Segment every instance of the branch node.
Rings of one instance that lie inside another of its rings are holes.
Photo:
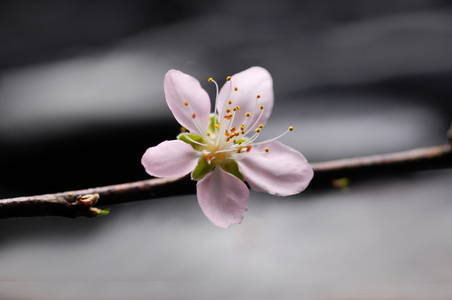
[[[97,203],[100,197],[98,193],[95,193],[91,194],[79,195],[74,202],[71,203],[73,209],[76,213],[77,216],[94,217],[98,216],[99,215],[105,215],[109,213],[110,209],[103,210],[98,208],[94,207]]]
[[[95,205],[100,197],[99,194],[95,193],[94,194],[90,194],[80,195],[77,197],[76,201],[71,204],[73,205],[78,205],[91,207]]]

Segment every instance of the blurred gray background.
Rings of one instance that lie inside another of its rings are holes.
[[[208,1],[6,1],[0,3],[0,198],[64,191],[149,178],[139,162],[146,148],[175,137],[180,129],[164,101],[163,78],[168,69],[176,68],[197,77],[212,97],[215,89],[205,81],[211,76],[221,83],[226,77],[254,65],[264,66],[273,75],[276,99],[273,115],[261,136],[271,138],[292,125],[297,129],[281,141],[301,151],[312,162],[390,152],[444,143],[452,117],[452,2],[445,0],[352,0]],[[283,198],[251,191],[249,210],[242,224],[223,230],[215,227],[203,216],[194,195],[131,203],[112,207],[112,212],[104,218],[67,220],[58,217],[0,220],[0,299],[391,299],[452,299],[452,233],[451,170],[441,170],[386,175],[373,178],[352,178],[349,188],[310,188],[302,194]]]

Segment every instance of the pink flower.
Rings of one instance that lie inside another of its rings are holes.
[[[293,129],[292,127],[276,138],[263,142],[255,142],[270,115],[273,105],[273,81],[268,71],[260,67],[252,67],[229,78],[218,93],[218,85],[210,77],[209,82],[213,82],[217,90],[214,113],[210,114],[210,100],[207,93],[196,79],[177,70],[171,70],[165,75],[164,88],[167,103],[177,121],[190,132],[182,132],[176,140],[166,141],[148,149],[143,156],[142,163],[148,174],[157,177],[181,177],[191,172],[192,179],[197,180],[197,194],[199,205],[206,216],[214,225],[225,228],[233,224],[240,223],[247,211],[247,203],[249,192],[244,180],[256,191],[264,191],[274,195],[286,196],[299,193],[307,187],[313,176],[313,171],[303,155],[297,151],[275,140]]]

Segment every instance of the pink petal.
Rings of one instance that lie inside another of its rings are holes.
[[[252,189],[259,191],[264,191],[275,195],[284,196],[296,194],[304,190],[310,182],[313,176],[313,171],[306,159],[301,153],[277,141],[275,141],[253,148],[249,153],[244,155],[244,159],[238,161],[240,171]],[[269,152],[265,153],[263,149],[269,148]],[[252,153],[254,152],[264,152],[264,153]]]
[[[167,103],[177,121],[192,133],[200,133],[194,123],[193,114],[195,114],[197,121],[203,130],[206,130],[210,122],[210,100],[208,94],[201,86],[198,80],[189,75],[177,70],[171,70],[167,72],[164,81],[164,90]],[[184,104],[187,100],[189,107]]]
[[[273,88],[273,83],[272,78],[268,71],[261,67],[251,67],[251,68],[236,74],[231,77],[231,81],[226,82],[224,86],[221,89],[218,98],[218,107],[220,115],[224,105],[231,109],[237,105],[241,108],[236,113],[233,126],[238,128],[244,121],[246,119],[245,115],[248,111],[251,115],[251,116],[248,124],[252,125],[258,118],[261,112],[258,106],[263,105],[264,109],[262,117],[258,121],[257,126],[260,124],[265,124],[271,113],[274,101]],[[256,99],[257,95],[262,96],[257,101],[257,106],[256,103]],[[228,106],[227,101],[232,100],[232,104]],[[232,91],[230,89],[232,83]],[[237,87],[237,91],[235,91],[235,87]]]
[[[191,145],[179,140],[173,140],[169,141],[165,141],[154,147],[148,148],[144,154],[141,161],[147,173],[156,177],[181,177],[189,173],[196,167],[199,157]]]
[[[213,224],[219,227],[227,228],[232,224],[240,224],[247,211],[247,202],[249,195],[249,191],[245,184],[238,178],[225,171],[220,167],[216,167],[214,170],[197,183],[197,193],[199,205],[206,216]]]

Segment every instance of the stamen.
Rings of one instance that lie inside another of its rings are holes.
[[[269,152],[269,148],[265,148],[264,151],[268,153]]]
[[[262,96],[258,94],[256,97],[258,99]]]
[[[292,126],[290,126],[285,132],[276,137],[266,141],[255,143],[253,143],[253,145],[257,145],[266,143],[276,140],[280,138],[289,132],[294,130]]]
[[[216,92],[215,102],[214,111],[214,124],[216,124],[218,119],[217,116],[218,112],[219,114],[217,107],[218,98],[219,90],[218,84],[211,78],[210,79],[209,77],[208,82],[213,82],[215,84]],[[215,133],[217,133],[216,131]]]
[[[187,132],[187,129],[185,127],[181,127],[180,130],[182,132]]]
[[[251,126],[248,127],[250,128],[254,128],[259,121],[263,114],[264,110],[264,108],[262,104],[260,107],[261,111],[258,117]],[[248,130],[247,134],[249,132]]]
[[[236,91],[239,89],[236,87],[233,89]]]
[[[196,117],[196,113],[193,110],[191,106],[190,106],[188,101],[186,101],[185,100],[184,105],[187,106],[193,120],[193,123],[200,134],[204,137],[206,137],[206,131],[201,127],[197,121]]]
[[[217,113],[219,118],[219,116],[223,116],[225,115],[226,105],[223,106],[221,114],[220,113],[217,106],[217,101],[215,104],[215,110],[214,112],[217,117]],[[227,100],[230,96],[232,91],[232,83],[230,83],[229,86],[229,90],[228,94],[226,98]],[[231,76],[229,76],[225,79],[228,81],[231,81]],[[227,102],[230,106],[232,104],[232,100],[230,100]],[[218,88],[217,90],[217,99],[218,97]]]

